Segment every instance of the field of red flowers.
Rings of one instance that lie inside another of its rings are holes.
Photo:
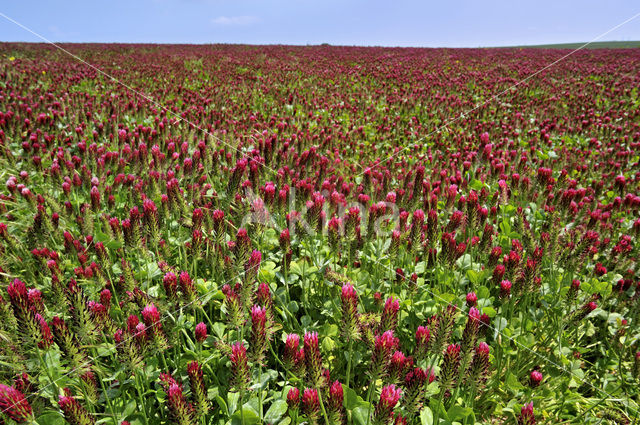
[[[569,51],[506,49],[428,49],[262,46],[64,45],[65,52],[51,45],[0,43],[0,366],[0,423],[145,425],[308,424],[400,425],[463,424],[640,424],[640,270],[638,265],[640,226],[640,50],[582,50],[537,73]]]

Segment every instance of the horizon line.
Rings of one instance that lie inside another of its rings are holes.
[[[579,41],[515,45],[497,45],[475,46],[429,46],[387,45],[339,44],[335,44],[326,42],[320,43],[238,43],[216,42],[160,42],[138,41],[51,41],[56,44],[79,45],[85,44],[102,45],[135,45],[176,46],[251,46],[258,47],[262,46],[303,47],[343,47],[366,48],[395,48],[418,49],[479,49],[502,48],[543,48],[547,47],[551,49],[555,46],[578,45],[584,44],[587,42]],[[640,48],[640,40],[599,40],[588,44],[591,46],[612,43],[638,43],[638,46],[626,46],[617,48]],[[40,44],[46,45],[51,43],[43,41],[26,41],[16,40],[8,41],[0,40],[0,44],[31,44],[35,45]],[[612,47],[599,47],[604,49]]]

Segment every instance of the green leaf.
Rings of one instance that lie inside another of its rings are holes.
[[[270,381],[276,379],[278,375],[278,373],[274,370],[267,370],[260,375],[258,384],[254,384],[252,387],[258,388],[265,389]]]
[[[367,421],[366,419],[370,409],[369,409],[368,405],[364,406],[360,406],[355,408],[352,412],[353,423],[357,425],[367,425]]]
[[[461,420],[465,418],[470,415],[474,411],[468,407],[463,407],[459,405],[453,405],[447,413],[448,419],[451,421]]]
[[[261,264],[259,274],[260,280],[270,282],[274,281],[276,264],[271,261],[266,261]]]
[[[97,425],[118,425],[118,424],[117,420],[111,417],[103,417],[95,422],[96,424]]]
[[[323,351],[328,352],[333,351],[336,345],[332,338],[328,337],[325,337],[322,342],[321,347]]]
[[[337,336],[338,334],[338,326],[334,324],[326,324],[324,327],[323,332],[322,334],[328,337]]]
[[[227,404],[224,399],[220,396],[218,396],[220,395],[216,396],[216,400],[219,406],[222,411],[227,413],[228,415],[229,410]]]
[[[352,388],[348,388],[343,385],[343,392],[345,395],[345,408],[348,410],[352,410],[359,406],[365,405],[367,404]]]
[[[297,302],[295,301],[291,301],[288,305],[287,309],[288,307],[289,312],[294,313],[298,312],[299,311],[299,307]]]
[[[536,150],[535,153],[538,158],[543,160],[548,159],[549,156],[541,150]]]
[[[479,279],[480,273],[470,269],[466,272],[467,277],[471,283],[475,285],[479,283]]]
[[[122,242],[120,242],[116,240],[110,240],[104,244],[107,249],[114,251],[122,247],[123,246]]]
[[[495,317],[497,313],[495,309],[493,307],[487,306],[482,309],[482,312],[486,314],[491,318]]]
[[[524,389],[524,386],[520,383],[515,375],[510,372],[509,371],[506,379],[505,382],[510,389],[516,392],[517,392],[522,389]]]
[[[228,413],[229,415],[233,414],[236,410],[239,399],[239,393],[235,392],[231,392],[227,394]]]
[[[46,411],[36,419],[37,424],[42,425],[64,425],[66,422],[63,416],[59,412],[55,411]]]
[[[212,329],[214,333],[218,338],[222,339],[224,336],[224,332],[226,327],[224,323],[220,322],[217,322],[212,325]]]
[[[286,401],[282,400],[276,400],[270,407],[266,413],[264,419],[265,423],[275,424],[279,422],[282,417],[286,412],[288,407]]]
[[[507,218],[500,223],[500,228],[502,232],[502,233],[507,234],[507,235],[511,233],[511,226]]]
[[[135,274],[135,278],[138,280],[153,279],[162,275],[162,272],[158,266],[155,262],[148,262],[148,263],[139,267]]]
[[[312,320],[308,315],[305,315],[301,317],[300,321],[303,327],[307,328],[311,324]]]
[[[96,241],[104,243],[110,240],[109,236],[106,234],[98,231],[98,232],[95,233],[95,239]]]
[[[130,400],[127,404],[123,412],[122,413],[123,417],[127,417],[136,411],[137,405],[136,400]]]
[[[231,418],[231,425],[251,425],[259,423],[260,419],[258,413],[252,408],[246,405],[239,409],[233,414]]]
[[[465,270],[470,268],[472,264],[472,258],[470,254],[463,254],[457,261],[456,259],[456,263],[460,269]]]
[[[137,412],[130,416],[128,419],[131,425],[144,425],[148,422],[147,420],[142,413]]]
[[[434,420],[432,411],[429,407],[425,407],[420,413],[420,415],[421,425],[433,425],[433,420]]]
[[[116,347],[112,344],[111,344],[104,343],[97,346],[97,352],[98,356],[103,357],[109,356],[113,354],[115,351],[114,349]]]
[[[448,416],[444,406],[439,400],[432,399],[429,403],[431,403],[429,407],[433,407],[433,411],[437,413],[438,411],[440,412],[439,417],[440,418],[445,420],[446,421],[448,420]]]
[[[490,290],[485,286],[480,286],[477,290],[477,295],[479,299],[488,298],[489,298],[490,294]]]
[[[484,186],[485,188],[485,184],[480,181],[476,179],[474,179],[469,183],[469,187],[474,190],[477,191],[481,191]]]

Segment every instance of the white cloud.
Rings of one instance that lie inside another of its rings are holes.
[[[225,26],[245,26],[253,24],[259,22],[259,18],[255,16],[233,16],[229,17],[225,16],[219,16],[219,17],[212,19],[212,23],[216,25]]]

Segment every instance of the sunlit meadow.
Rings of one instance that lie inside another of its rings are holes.
[[[511,49],[430,49],[254,46],[64,45],[94,68],[49,45],[2,43],[0,53],[0,424],[216,425],[237,424],[407,425],[456,424],[636,424],[640,422],[640,271],[638,267],[640,224],[640,50],[579,51],[526,81],[518,83],[568,52],[557,50]]]

